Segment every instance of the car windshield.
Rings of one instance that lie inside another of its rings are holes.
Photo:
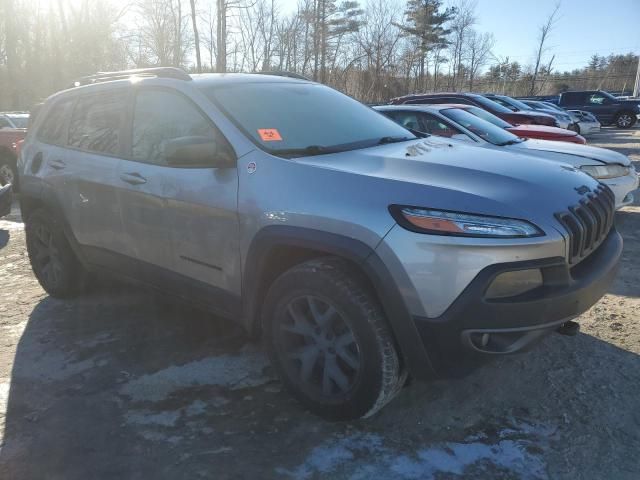
[[[15,126],[17,128],[27,128],[29,118],[28,115],[9,115],[7,116],[10,120]]]
[[[317,155],[364,148],[380,144],[417,139],[412,133],[381,114],[353,99],[333,89],[322,85],[309,83],[277,82],[261,83],[245,83],[204,89],[206,95],[216,103],[239,128],[261,148],[275,155],[290,157]]]
[[[562,108],[552,103],[548,102],[539,102],[542,106],[546,108],[555,110],[561,112],[566,113],[566,111]]]
[[[472,97],[474,101],[493,112],[500,113],[511,113],[514,111],[497,102],[483,96],[479,95],[473,95]]]
[[[474,115],[500,128],[505,129],[513,127],[514,126],[487,111],[477,107],[469,106],[471,107],[465,107],[465,110]]]
[[[469,112],[463,109],[453,108],[440,110],[443,115],[450,119],[487,141],[495,145],[507,145],[521,142],[523,140],[508,131],[480,118]]]
[[[509,97],[499,97],[517,109],[522,110],[532,110],[532,107],[531,107],[524,103],[516,99]]]

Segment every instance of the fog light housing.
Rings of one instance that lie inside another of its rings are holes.
[[[491,299],[505,298],[519,295],[525,293],[538,287],[542,286],[543,282],[542,272],[538,269],[527,269],[521,270],[505,272],[496,276],[486,292],[486,298]]]

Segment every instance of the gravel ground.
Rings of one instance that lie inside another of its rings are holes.
[[[577,337],[550,336],[528,354],[500,359],[463,379],[411,384],[383,412],[364,422],[327,423],[303,411],[273,377],[261,349],[230,324],[127,286],[106,283],[74,301],[59,301],[46,296],[32,275],[25,250],[23,228],[17,211],[0,222],[0,479],[89,479],[211,478],[220,479],[262,478],[439,479],[460,478],[539,479],[638,479],[640,470],[640,202],[618,213],[617,224],[625,239],[624,259],[617,279],[606,296],[579,319],[583,329]],[[590,143],[630,154],[640,168],[640,129],[623,131],[607,128],[590,139]]]

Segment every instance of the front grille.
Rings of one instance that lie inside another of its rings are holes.
[[[568,211],[557,213],[556,217],[569,234],[569,263],[573,265],[585,258],[597,248],[607,236],[614,222],[615,208],[615,196],[609,188],[601,184],[596,190],[585,195],[578,205],[569,207]]]

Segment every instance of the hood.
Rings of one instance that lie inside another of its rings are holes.
[[[561,154],[567,162],[573,165],[581,165],[598,163],[605,164],[618,164],[628,166],[631,164],[629,158],[622,154],[614,151],[602,148],[563,142],[557,142],[551,141],[531,139],[511,146],[514,149],[521,150],[547,152]],[[586,159],[591,162],[585,162]]]
[[[429,138],[333,154],[301,158],[295,162],[357,175],[359,179],[347,182],[377,194],[379,201],[483,214],[529,219],[541,226],[553,223],[553,214],[578,203],[583,196],[579,192],[594,190],[599,184],[587,175],[566,164],[505,152],[465,145],[461,142],[450,142],[445,139]],[[370,181],[362,182],[362,176],[369,177]]]
[[[574,137],[578,135],[576,132],[569,130],[556,127],[537,125],[520,125],[507,129],[512,133],[518,135],[527,136],[527,134],[546,136],[555,138],[560,137]]]

